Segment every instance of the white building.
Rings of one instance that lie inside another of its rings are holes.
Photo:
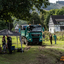
[[[19,32],[19,24],[17,24],[15,28],[15,32]],[[20,27],[22,30],[26,28],[25,27],[28,25],[26,24],[21,25]]]
[[[52,15],[50,16],[49,25],[49,32],[53,33],[56,32],[63,31],[64,29],[64,15]]]
[[[19,24],[17,24],[15,28],[15,32],[19,32]]]

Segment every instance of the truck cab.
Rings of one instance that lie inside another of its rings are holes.
[[[39,25],[28,25],[26,28],[24,34],[25,32],[25,37],[24,35],[25,39],[24,40],[26,41],[24,41],[27,45],[30,44],[38,44],[42,45],[42,26],[38,24]]]

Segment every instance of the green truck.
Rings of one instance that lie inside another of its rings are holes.
[[[37,44],[42,45],[42,26],[38,24],[36,25],[29,25],[25,26],[24,30],[21,30],[22,42],[26,44],[26,45],[33,44]]]

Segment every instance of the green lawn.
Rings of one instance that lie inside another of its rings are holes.
[[[19,39],[19,35],[18,38],[18,45],[17,44],[17,37],[15,36],[11,36],[12,40],[12,46],[16,46],[14,47],[17,48],[17,45],[19,49],[20,47],[21,49],[21,43]],[[2,36],[0,36],[0,42],[2,48]],[[7,37],[5,37],[6,41],[7,44]],[[22,48],[23,46],[23,48],[27,46],[23,45]]]
[[[53,48],[55,48],[64,49],[64,41],[56,41],[56,45],[53,39],[52,43],[52,47],[51,47],[50,41],[43,41],[43,45],[47,45],[46,48],[51,48],[49,47]]]
[[[57,44],[54,43],[54,40],[52,45],[51,47],[50,41],[43,41],[42,46],[36,45],[29,46],[25,49],[23,53],[19,52],[14,51],[16,52],[14,53],[13,51],[13,54],[0,54],[0,64],[64,64],[63,62],[60,62],[61,55],[62,56],[64,56],[64,41],[57,41]],[[13,42],[12,40],[13,46],[14,44],[16,48],[17,46],[18,45],[13,43],[17,43],[16,38],[17,37],[12,37]],[[22,47],[20,45],[20,42],[19,42],[18,47]],[[23,49],[24,48],[27,46],[23,45]],[[1,40],[0,38],[0,43],[1,41]],[[19,41],[19,39],[17,40]],[[1,38],[1,35],[0,37]]]

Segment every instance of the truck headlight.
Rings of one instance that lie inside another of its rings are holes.
[[[42,40],[42,38],[39,39]]]
[[[29,40],[31,40],[30,38]]]

